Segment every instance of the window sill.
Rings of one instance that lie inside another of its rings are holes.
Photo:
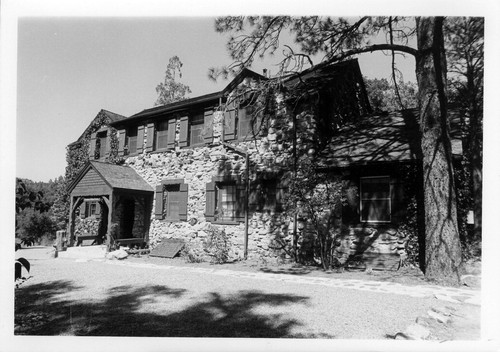
[[[214,224],[219,225],[238,225],[242,222],[238,221],[213,221],[210,223]]]
[[[169,222],[174,223],[181,222],[184,220],[176,219],[163,219],[159,221],[161,222],[165,222],[165,223]]]

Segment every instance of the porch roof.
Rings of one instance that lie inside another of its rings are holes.
[[[144,192],[153,192],[153,188],[140,176],[131,167],[118,165],[95,161],[89,161],[88,163],[78,175],[68,188],[70,193],[79,185],[80,181],[84,180],[86,175],[92,170],[97,174],[98,178],[94,178],[92,183],[96,185],[100,183],[105,183],[109,188],[116,189],[130,190]],[[88,186],[92,187],[92,185],[86,185],[88,188]]]
[[[396,162],[417,160],[422,158],[420,143],[418,119],[418,109],[409,109],[382,115],[373,115],[365,117],[359,122],[342,126],[332,139],[323,152],[318,155],[321,166],[326,168],[335,167],[346,167],[352,165],[368,164],[376,162]],[[448,111],[451,128],[452,155],[462,155],[461,135],[459,125],[460,116],[458,110],[452,109]]]

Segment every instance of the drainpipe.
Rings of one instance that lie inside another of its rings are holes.
[[[245,173],[246,173],[245,189],[246,195],[244,210],[245,212],[245,218],[244,222],[245,226],[244,231],[244,258],[246,261],[248,254],[248,245],[249,223],[249,186],[250,182],[249,177],[249,156],[248,152],[241,149],[235,147],[227,143],[222,141],[222,145],[245,157],[246,169]]]

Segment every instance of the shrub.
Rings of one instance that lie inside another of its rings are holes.
[[[199,263],[204,262],[204,259],[202,255],[197,250],[193,248],[191,244],[187,243],[186,243],[182,249],[180,255],[180,256],[184,258],[186,262],[191,263]]]

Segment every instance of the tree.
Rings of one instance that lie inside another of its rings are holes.
[[[191,93],[189,86],[182,84],[176,80],[182,78],[182,74],[181,69],[183,65],[179,58],[176,56],[172,56],[169,60],[165,74],[164,82],[157,85],[156,90],[158,97],[154,105],[164,105],[186,99],[187,94]]]
[[[458,284],[461,264],[461,252],[458,232],[455,189],[448,121],[447,117],[446,62],[444,52],[443,17],[419,17],[415,19],[395,17],[363,17],[355,20],[351,19],[322,17],[315,16],[298,18],[282,16],[274,17],[264,16],[262,17],[225,17],[216,19],[216,30],[223,33],[228,32],[233,33],[226,44],[234,63],[222,69],[211,69],[212,76],[238,71],[242,68],[251,66],[256,56],[262,57],[267,53],[274,53],[279,47],[280,34],[287,28],[294,36],[295,42],[299,48],[299,52],[290,47],[285,47],[284,57],[279,64],[279,75],[293,74],[313,65],[312,55],[322,54],[324,60],[314,67],[320,68],[356,55],[378,51],[387,51],[393,56],[393,69],[395,69],[394,58],[396,54],[413,55],[416,60],[416,72],[418,85],[419,119],[421,138],[425,211],[425,275],[429,279]],[[386,41],[374,44],[370,42],[380,33],[385,34]],[[416,48],[409,45],[410,39],[417,38]]]
[[[417,89],[416,84],[409,81],[405,82],[401,81],[397,83],[401,100],[400,102],[395,93],[394,85],[384,78],[380,79],[375,78],[371,79],[364,77],[367,93],[369,97],[371,105],[374,111],[379,112],[385,111],[390,112],[410,108],[415,108],[417,105]]]
[[[447,59],[451,85],[453,89],[452,100],[459,105],[467,118],[462,120],[463,130],[465,136],[464,150],[466,165],[471,176],[474,217],[474,239],[481,239],[482,189],[482,162],[483,100],[484,54],[484,18],[472,17],[451,17],[446,19],[445,27]]]

